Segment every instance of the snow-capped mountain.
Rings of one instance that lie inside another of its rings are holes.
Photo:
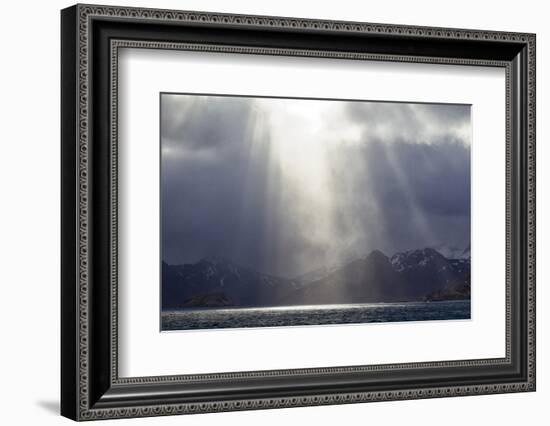
[[[461,285],[470,285],[470,258],[448,258],[433,248],[426,248],[419,250],[415,250],[394,254],[390,260],[395,270],[399,272],[405,279],[409,288],[409,295],[417,297],[423,295],[428,298],[435,292],[440,292],[440,295],[446,289]]]
[[[283,278],[261,273],[249,268],[238,265],[226,259],[215,257],[205,258],[194,264],[174,265],[162,264],[162,297],[163,307],[184,307],[213,306],[248,306],[255,305],[268,306],[280,297],[280,293],[285,293],[293,289],[297,285],[294,281]]]
[[[440,244],[432,247],[430,247],[437,251],[444,256],[449,259],[466,259],[470,258],[470,244],[466,247],[449,246],[444,244]]]
[[[366,303],[428,300],[466,299],[470,297],[470,258],[448,258],[432,247],[397,253],[390,257],[377,250],[368,255],[335,267],[316,270],[295,279],[288,279],[264,274],[219,258],[205,258],[194,264],[170,265],[163,263],[162,272],[163,287],[162,294],[163,308],[234,306],[278,306],[311,304]]]

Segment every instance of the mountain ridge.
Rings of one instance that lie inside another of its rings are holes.
[[[225,307],[268,307],[315,304],[400,302],[468,299],[470,295],[470,257],[449,259],[433,248],[426,248],[396,253],[389,257],[379,250],[374,250],[367,255],[350,261],[340,266],[312,271],[312,281],[301,279],[305,274],[295,278],[285,278],[262,273],[220,257],[206,257],[193,264],[172,265],[162,262],[162,309]]]

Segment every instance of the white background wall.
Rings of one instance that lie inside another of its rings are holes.
[[[59,10],[72,3],[61,1],[13,1],[2,4],[0,83],[0,283],[2,290],[0,298],[0,420],[2,424],[69,424],[68,420],[58,416],[59,392],[59,64]],[[466,0],[451,2],[421,0],[372,2],[347,0],[325,2],[288,0],[253,1],[249,0],[214,0],[106,1],[102,4],[121,4],[137,6],[391,23],[533,32],[537,33],[538,185],[538,287],[537,291],[538,309],[538,391],[534,393],[348,405],[147,419],[119,420],[120,424],[252,425],[297,424],[301,422],[317,422],[321,424],[349,424],[359,422],[373,424],[450,425],[484,424],[517,425],[526,421],[536,425],[548,424],[550,395],[550,360],[548,346],[550,339],[549,293],[545,286],[549,280],[550,237],[549,230],[550,204],[550,149],[547,143],[550,128],[545,118],[549,116],[550,34],[544,0],[484,1]]]

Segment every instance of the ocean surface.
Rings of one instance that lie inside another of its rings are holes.
[[[275,327],[297,325],[314,325],[416,321],[445,320],[471,319],[470,300],[459,300],[455,301],[421,302],[340,305],[308,306],[265,308],[214,308],[172,311],[164,311],[161,315],[162,322],[161,327],[162,331],[179,330],[225,328],[266,327]]]

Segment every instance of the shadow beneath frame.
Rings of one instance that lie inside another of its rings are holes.
[[[36,404],[38,406],[51,414],[58,415],[60,414],[60,408],[59,401],[55,400],[50,400],[46,401],[37,401]]]

